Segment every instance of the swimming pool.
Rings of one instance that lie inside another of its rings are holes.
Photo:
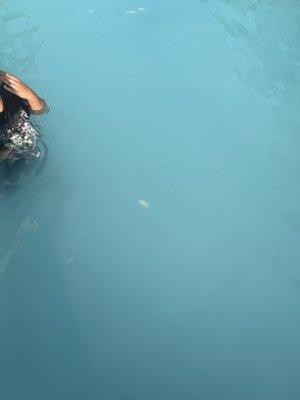
[[[38,178],[17,192],[0,199],[0,317],[0,395],[5,400],[101,399],[106,400],[209,400],[230,399],[295,400],[299,398],[300,252],[299,152],[300,4],[294,1],[224,0],[124,1],[27,1],[0,1],[0,67],[19,75],[48,100],[51,112],[37,119],[46,132],[49,154],[47,164]]]

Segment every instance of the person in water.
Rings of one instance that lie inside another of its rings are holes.
[[[13,165],[24,165],[28,164],[30,160],[38,158],[42,155],[39,147],[40,137],[39,133],[35,126],[31,123],[30,118],[31,114],[38,115],[49,111],[48,107],[45,101],[40,97],[27,85],[15,76],[0,69],[0,164],[5,164],[5,171]],[[3,174],[2,172],[1,182],[3,185]]]

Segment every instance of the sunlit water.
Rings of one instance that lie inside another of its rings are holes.
[[[70,1],[2,1],[0,5],[0,67],[18,75],[37,90],[48,102],[52,112],[37,119],[46,132],[49,154],[44,170],[26,185],[0,199],[0,397],[4,400],[228,400],[299,400],[300,336],[300,156],[299,80],[300,76],[300,3],[292,0],[212,0]]]

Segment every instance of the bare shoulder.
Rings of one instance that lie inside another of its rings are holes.
[[[3,102],[1,96],[0,97],[0,112],[4,111],[3,110]]]

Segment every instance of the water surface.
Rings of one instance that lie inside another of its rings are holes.
[[[0,394],[4,400],[102,399],[107,400],[233,400],[296,400],[300,397],[299,376],[300,230],[299,151],[300,5],[292,0],[282,3],[275,0],[140,1],[27,1],[0,2],[0,67],[18,75],[37,90],[48,102],[52,112],[38,119],[46,131],[49,153],[47,165],[37,179],[0,201],[0,368]]]

